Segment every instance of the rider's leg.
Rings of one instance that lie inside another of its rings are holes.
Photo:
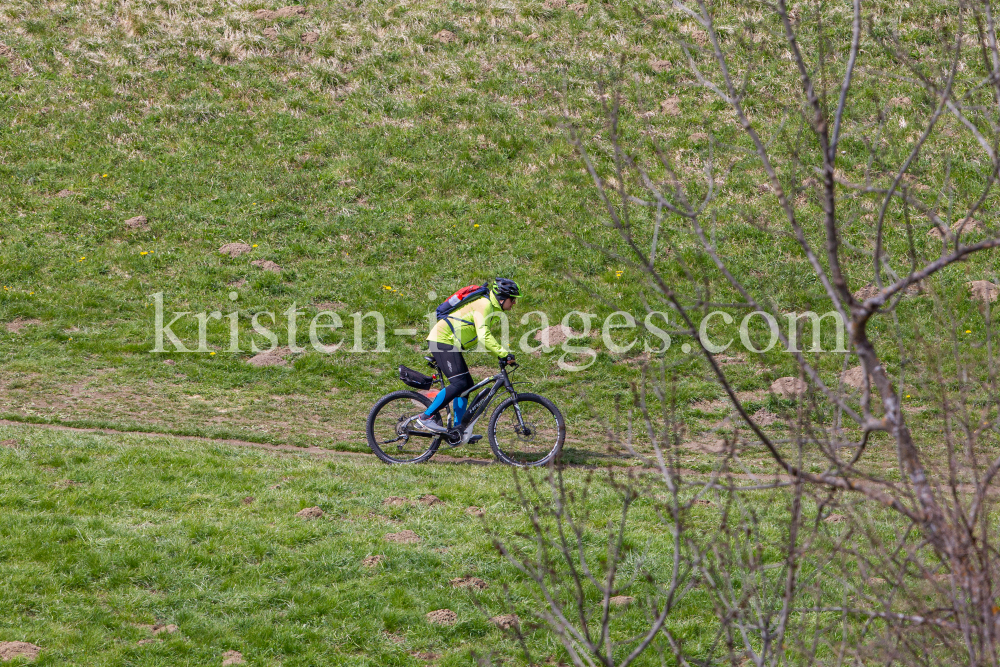
[[[449,402],[461,397],[475,385],[460,349],[450,345],[432,342],[430,349],[441,371],[450,381],[444,392],[439,392],[432,403],[424,412],[424,417],[429,417]],[[465,406],[460,407],[462,415],[464,414]],[[458,413],[456,415],[456,424],[460,421]],[[457,403],[455,409],[459,409]]]
[[[442,390],[443,391],[438,391],[430,406],[425,410],[424,416],[429,416],[431,415],[445,405],[446,401],[445,400],[446,391]]]
[[[453,404],[454,418],[456,426],[461,424],[463,418],[468,404],[468,400],[467,396],[460,396],[454,399]]]

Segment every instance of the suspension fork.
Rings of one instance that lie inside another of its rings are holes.
[[[510,394],[513,400],[513,404],[519,427],[522,430],[526,428],[517,398],[517,394],[512,385],[507,374],[506,369],[504,369],[504,375],[505,387]]]

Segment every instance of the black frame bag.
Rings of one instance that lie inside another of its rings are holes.
[[[403,365],[399,365],[399,375],[402,382],[407,385],[414,388],[424,390],[430,389],[433,382],[433,378],[424,374],[409,368]]]

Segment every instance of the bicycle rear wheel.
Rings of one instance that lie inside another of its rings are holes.
[[[565,422],[558,408],[548,399],[533,393],[521,393],[506,400],[498,406],[492,415],[488,429],[488,437],[492,451],[499,461],[521,467],[545,465],[559,455],[565,440]]]
[[[409,425],[410,419],[425,411],[432,401],[420,393],[410,391],[397,391],[382,397],[373,407],[369,415],[366,426],[368,445],[380,460],[392,464],[419,463],[430,459],[438,449],[442,436],[425,432]],[[446,425],[448,418],[447,408],[435,413],[434,418],[439,424],[443,418]]]

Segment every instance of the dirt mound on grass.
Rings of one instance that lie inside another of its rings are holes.
[[[406,506],[412,503],[410,500],[406,498],[393,496],[385,498],[383,502],[383,506]]]
[[[997,301],[998,295],[1000,292],[1000,287],[986,280],[979,280],[966,283],[970,291],[970,297],[972,300],[984,303],[988,301],[993,302]]]
[[[292,353],[288,348],[275,348],[275,349],[261,352],[246,361],[248,364],[256,367],[279,366],[284,366],[288,364],[284,357]]]
[[[13,641],[15,642],[0,642],[0,661],[6,661],[21,657],[31,660],[35,659],[41,651],[41,647],[25,642]]]
[[[313,32],[308,32],[301,35],[301,42],[305,44],[312,44],[318,42],[319,38],[319,33]]]
[[[579,338],[583,336],[583,334],[574,330],[570,327],[564,326],[560,324],[541,329],[535,334],[534,339],[547,347],[555,347],[570,339]]]
[[[147,628],[155,635],[157,635],[164,632],[168,634],[176,633],[180,628],[174,624],[156,624],[141,626]]]
[[[321,518],[324,514],[323,510],[317,506],[306,508],[296,513],[295,516],[306,520],[311,520]]]
[[[765,427],[769,426],[777,422],[778,416],[771,412],[766,408],[761,408],[752,415],[753,420],[760,426]]]
[[[486,514],[482,508],[474,506],[469,506],[471,507],[466,508],[465,512],[471,516],[478,517],[482,517]]]
[[[128,219],[124,221],[125,226],[131,230],[137,230],[148,231],[150,228],[147,217],[143,215],[139,215]]]
[[[385,560],[385,556],[380,554],[366,557],[362,562],[365,567],[372,568],[376,567],[380,564]]]
[[[256,260],[251,262],[251,265],[259,267],[263,270],[275,273],[281,273],[282,269],[279,265],[274,262],[270,260]]]
[[[223,656],[222,667],[233,665],[246,664],[242,654],[238,651],[234,650],[224,652]]]
[[[64,198],[72,196],[76,194],[75,192],[69,189],[64,189],[57,192],[55,196],[60,198]]]
[[[278,31],[272,27],[268,27],[263,30],[263,36],[269,39],[276,39],[278,35]]]
[[[771,392],[779,396],[787,398],[794,398],[806,392],[807,388],[807,384],[799,378],[793,377],[784,377],[776,380],[770,387]]]
[[[979,233],[987,231],[983,225],[978,220],[970,219],[964,219],[957,223],[948,230],[947,238],[952,238],[958,234],[966,234]],[[946,237],[940,228],[936,226],[928,231],[927,236],[940,240]]]
[[[432,661],[437,660],[441,657],[440,654],[435,653],[431,652],[426,652],[416,651],[409,654],[419,660],[428,660]]]
[[[18,318],[6,324],[6,328],[9,333],[19,333],[28,326],[36,326],[42,324],[41,320],[35,319],[24,319]]]
[[[386,534],[384,538],[388,542],[404,544],[410,544],[419,543],[421,540],[420,536],[411,530],[404,530],[399,532]]]
[[[445,503],[439,498],[431,494],[427,494],[419,498],[419,502],[424,505],[429,506],[439,505],[443,505]]]
[[[861,390],[864,385],[865,375],[863,367],[859,365],[843,372],[840,377],[845,385],[856,390]]]
[[[500,615],[490,618],[489,622],[503,630],[507,630],[512,628],[519,627],[519,617],[515,614],[509,614],[505,615]]]
[[[670,61],[666,60],[653,60],[649,62],[651,67],[655,73],[662,73],[668,71],[671,67]]]
[[[616,606],[626,606],[631,604],[635,599],[631,596],[620,595],[612,597],[609,601],[611,605]]]
[[[680,103],[680,98],[675,96],[671,96],[662,101],[660,105],[662,115],[677,116],[681,114]]]
[[[860,301],[864,301],[879,294],[880,290],[874,284],[870,284],[863,287],[853,294],[855,298]]]
[[[232,258],[235,258],[248,253],[252,251],[252,246],[244,243],[240,243],[227,243],[220,247],[218,251],[221,254],[227,255]]]
[[[875,284],[870,284],[863,287],[854,293],[854,297],[860,301],[864,301],[870,298],[877,296],[880,292],[879,288]],[[903,294],[907,296],[911,296],[919,294],[922,288],[920,284],[913,284],[903,290]]]
[[[6,440],[0,441],[0,447],[18,448],[19,444],[17,440],[13,439]]]
[[[481,590],[488,588],[488,584],[484,580],[474,577],[468,576],[470,577],[460,577],[450,580],[451,586],[457,588],[467,588]]]
[[[434,35],[433,38],[441,43],[446,44],[456,41],[456,35],[452,32],[448,30],[444,29]]]
[[[457,615],[454,611],[447,609],[441,609],[430,612],[425,616],[430,623],[434,624],[450,626],[458,622]]]

